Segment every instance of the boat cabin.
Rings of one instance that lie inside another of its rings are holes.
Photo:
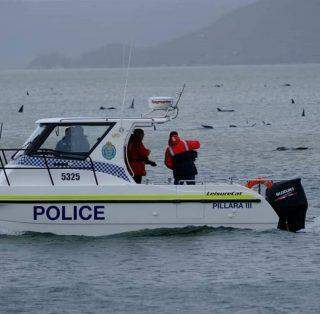
[[[127,146],[129,139],[135,128],[153,127],[157,124],[165,123],[177,117],[179,112],[178,104],[184,89],[178,95],[177,101],[170,97],[150,97],[149,104],[151,111],[137,118],[91,118],[87,117],[73,118],[59,118],[41,119],[36,122],[37,128],[20,149],[0,149],[0,165],[2,170],[0,176],[0,185],[7,185],[34,185],[69,185],[71,181],[79,185],[111,185],[136,184],[132,178],[133,174],[128,161]]]
[[[14,185],[24,185],[27,179],[28,185],[66,185],[73,181],[80,185],[106,185],[135,184],[127,157],[127,145],[130,137],[135,128],[142,128],[151,127],[169,121],[169,117],[160,117],[156,118],[128,118],[124,119],[118,118],[55,118],[38,120],[36,129],[20,150],[3,149],[1,158],[2,166],[6,165],[1,176],[1,184]],[[14,153],[9,159],[9,151]]]

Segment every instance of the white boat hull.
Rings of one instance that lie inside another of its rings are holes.
[[[193,186],[164,186],[146,185],[85,187],[85,186],[56,187],[52,186],[32,187],[0,187],[0,228],[16,232],[32,232],[51,233],[62,235],[103,236],[146,229],[169,228],[182,228],[188,226],[201,226],[246,228],[257,229],[273,228],[277,226],[278,218],[273,209],[261,195],[240,185],[232,184],[219,184],[221,185]]]

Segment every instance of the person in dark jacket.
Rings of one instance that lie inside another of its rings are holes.
[[[60,152],[71,152],[71,128],[69,127],[68,126],[65,130],[65,136],[59,141],[58,142],[55,149]]]
[[[85,153],[89,152],[90,148],[90,146],[87,138],[82,127],[78,125],[79,126],[76,126],[72,127],[71,136],[71,151],[73,152],[85,154]]]
[[[129,140],[128,147],[128,160],[131,168],[133,172],[133,177],[136,183],[140,184],[142,181],[142,176],[146,176],[146,172],[145,165],[148,164],[154,167],[156,166],[156,163],[150,160],[149,161],[150,150],[145,147],[142,141],[144,137],[144,131],[141,129],[135,129]]]
[[[174,183],[175,185],[179,184],[183,184],[185,182],[190,185],[195,185],[195,177],[198,173],[194,162],[197,157],[197,154],[196,150],[200,148],[200,142],[196,140],[194,141],[186,141],[180,138],[177,131],[171,132],[169,137],[168,146],[165,153],[165,165],[173,171]]]

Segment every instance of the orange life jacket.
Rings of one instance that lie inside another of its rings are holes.
[[[169,141],[169,145],[166,150],[165,155],[165,163],[168,168],[173,170],[174,175],[193,175],[198,174],[194,163],[194,157],[197,153],[193,150],[200,148],[200,141],[186,141],[181,139],[177,136],[173,136]]]

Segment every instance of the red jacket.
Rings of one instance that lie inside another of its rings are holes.
[[[145,161],[148,157],[150,154],[150,150],[146,149],[142,142],[138,142],[134,141],[128,145],[128,157],[129,163],[134,175],[146,176],[145,164]]]
[[[165,154],[165,164],[169,169],[173,169],[173,165],[172,152],[174,155],[188,151],[195,150],[200,148],[200,142],[196,140],[194,141],[186,141],[181,139],[177,136],[175,136],[175,143],[171,142],[171,145],[167,147]],[[170,151],[171,149],[172,153]]]

